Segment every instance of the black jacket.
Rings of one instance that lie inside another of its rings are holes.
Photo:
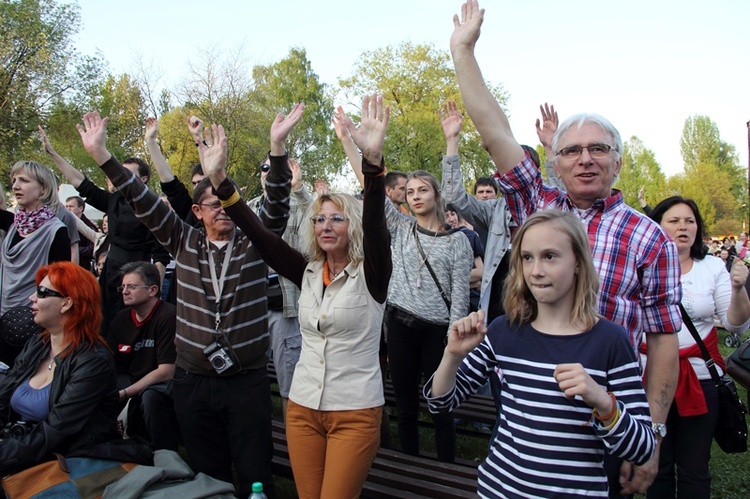
[[[116,423],[119,407],[114,361],[110,352],[104,346],[98,345],[87,350],[83,345],[64,359],[56,358],[56,370],[50,388],[49,413],[46,419],[37,425],[29,434],[19,438],[8,438],[0,441],[0,474],[17,471],[45,461],[54,452],[65,455],[73,451],[89,448],[99,443],[118,438]],[[48,358],[50,351],[49,341],[43,342],[41,334],[30,339],[10,370],[0,384],[0,422],[3,426],[9,421],[16,421],[19,416],[11,409],[10,400],[16,387],[32,376],[42,361]]]

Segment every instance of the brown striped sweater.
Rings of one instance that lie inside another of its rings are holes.
[[[129,202],[137,216],[153,233],[157,239],[172,255],[176,261],[177,328],[176,337],[177,365],[189,372],[209,376],[218,376],[203,353],[203,348],[215,341],[215,292],[212,284],[207,252],[211,249],[216,266],[216,275],[220,276],[226,247],[218,248],[207,240],[205,230],[195,228],[184,222],[133,174],[113,158],[100,167]],[[269,342],[266,293],[267,285],[267,268],[248,238],[237,229],[220,302],[221,326],[234,352],[235,366],[220,376],[236,374],[239,370],[260,368],[266,365]],[[275,231],[283,231],[288,217],[291,175],[286,156],[272,157],[270,170],[266,181],[268,199],[273,200],[262,214],[265,225]]]

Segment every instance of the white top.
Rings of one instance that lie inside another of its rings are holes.
[[[302,338],[302,347],[299,361],[296,366],[289,397],[293,402],[308,408],[321,411],[354,410],[382,406],[384,402],[383,388],[378,354],[385,303],[378,303],[368,291],[363,265],[349,264],[323,292],[323,261],[318,260],[308,263],[303,277],[299,302],[299,319]]]
[[[692,321],[701,338],[705,340],[714,325],[714,314],[717,315],[723,327],[731,332],[740,334],[750,329],[750,320],[738,326],[728,323],[727,314],[732,292],[730,276],[726,269],[723,261],[719,258],[710,255],[701,260],[694,260],[692,269],[681,277],[683,295],[682,304]],[[688,358],[699,380],[712,379],[703,358],[700,356]],[[678,334],[679,345],[680,349],[692,346],[696,343],[687,327],[683,325]],[[723,371],[717,365],[717,370],[721,376]],[[644,363],[646,358],[643,356]]]

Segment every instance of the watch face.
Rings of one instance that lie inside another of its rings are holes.
[[[665,437],[667,433],[667,429],[666,424],[662,423],[653,423],[652,428],[656,436],[660,438],[664,438]]]

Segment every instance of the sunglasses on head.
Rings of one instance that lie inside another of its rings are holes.
[[[58,291],[52,290],[43,286],[37,286],[36,293],[37,297],[40,298],[55,297],[59,297],[64,298],[64,296],[60,293]]]

